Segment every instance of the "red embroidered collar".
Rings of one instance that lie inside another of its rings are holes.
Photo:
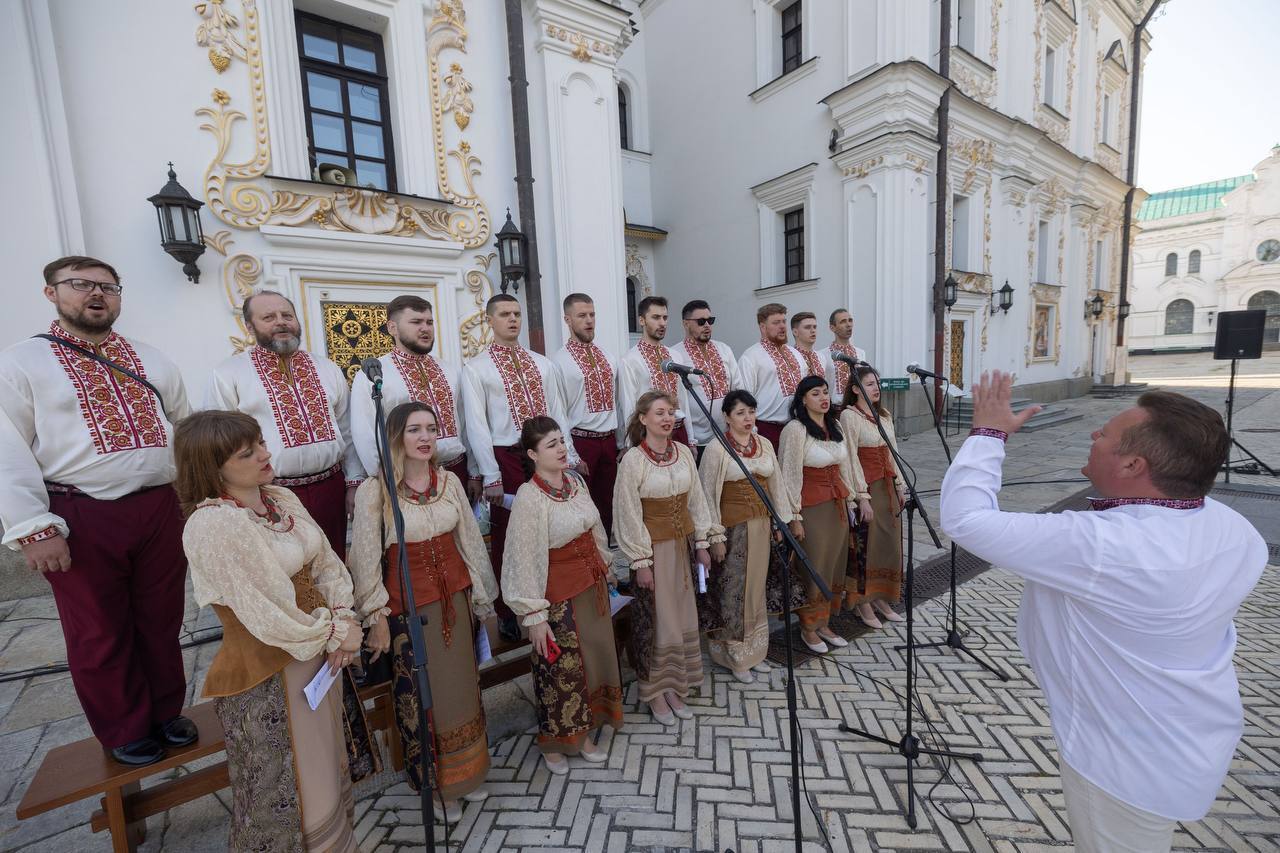
[[[63,328],[58,322],[54,321],[50,326],[50,335],[63,339],[87,349],[95,350],[99,347],[104,347],[123,339],[113,329],[100,344],[95,344],[72,333]]]
[[[1088,497],[1091,511],[1103,511],[1122,506],[1137,505],[1148,505],[1181,510],[1201,509],[1204,505],[1204,498],[1192,499],[1136,498],[1110,498],[1112,499]]]

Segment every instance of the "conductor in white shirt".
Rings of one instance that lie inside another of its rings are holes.
[[[1208,496],[1230,446],[1220,415],[1203,404],[1173,392],[1151,391],[1095,432],[1089,459],[1082,471],[1098,494],[1087,511],[1040,514],[1001,512],[997,502],[1006,439],[1039,410],[1036,406],[1015,415],[1010,406],[1012,377],[995,371],[974,389],[974,428],[944,478],[941,500],[942,527],[960,546],[1025,579],[1018,626],[1019,643],[1043,687],[1060,755],[1060,769],[1071,830],[1077,851],[1169,851],[1176,822],[1200,819],[1208,812],[1224,779],[1243,727],[1243,712],[1232,657],[1237,642],[1233,616],[1264,570],[1268,554],[1262,537],[1243,516]]]

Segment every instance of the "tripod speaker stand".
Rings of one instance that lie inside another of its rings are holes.
[[[1231,360],[1228,396],[1226,402],[1226,423],[1229,439],[1228,458],[1224,460],[1225,482],[1230,483],[1233,467],[1230,459],[1231,447],[1237,448],[1252,460],[1254,472],[1259,469],[1274,477],[1278,473],[1237,440],[1233,436],[1233,416],[1235,384],[1239,359],[1261,359],[1265,325],[1266,311],[1262,309],[1220,312],[1216,332],[1214,354],[1214,360]]]

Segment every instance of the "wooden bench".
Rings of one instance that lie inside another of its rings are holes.
[[[201,735],[194,745],[167,749],[165,759],[144,767],[132,767],[115,762],[94,737],[57,747],[47,753],[15,813],[20,821],[100,794],[100,806],[90,818],[92,832],[110,831],[113,852],[132,853],[145,838],[145,819],[230,786],[226,760],[143,789],[141,781],[225,750],[223,731],[212,702],[203,702],[182,710],[197,726]],[[382,731],[394,771],[403,770],[403,752],[394,716],[391,683],[387,681],[361,688],[358,694],[366,706],[366,715],[371,731]],[[532,670],[528,642],[495,644],[492,649],[495,658],[523,650],[522,654],[488,664],[479,670],[481,690],[510,681]],[[615,617],[615,632],[619,650],[623,649],[630,623],[625,609]]]

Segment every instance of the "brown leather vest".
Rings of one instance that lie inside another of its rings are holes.
[[[608,615],[607,567],[600,555],[591,532],[587,531],[561,547],[550,549],[546,591],[546,599],[554,604],[571,599],[595,584],[597,588],[597,605],[600,615]]]
[[[670,540],[684,540],[694,532],[694,526],[688,507],[688,492],[662,498],[641,498],[643,519],[652,543]]]
[[[727,481],[722,486],[720,502],[721,523],[726,529],[731,528],[754,518],[767,516],[767,510],[754,489],[746,479]],[[767,482],[762,480],[761,485],[772,499]]]
[[[222,644],[206,676],[203,696],[210,698],[236,695],[254,687],[285,668],[294,658],[289,652],[262,642],[244,626],[229,607],[215,604],[211,606],[223,626]],[[325,599],[315,585],[309,564],[291,578],[295,594],[295,603],[298,609],[309,614],[316,609],[327,606]]]

